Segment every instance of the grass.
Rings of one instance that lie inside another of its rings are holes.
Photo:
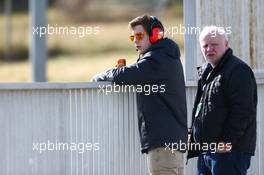
[[[113,67],[115,65],[117,58],[123,57],[127,59],[127,63],[131,64],[137,60],[137,54],[133,45],[129,42],[128,37],[130,31],[128,30],[127,21],[101,22],[84,22],[80,23],[68,20],[62,14],[57,12],[54,10],[49,10],[48,15],[48,24],[55,26],[82,26],[99,27],[100,31],[97,35],[88,35],[82,38],[81,38],[76,35],[53,35],[48,37],[49,58],[47,65],[47,73],[48,81],[53,82],[60,82],[89,81],[93,75]],[[30,62],[27,59],[27,48],[29,44],[29,29],[28,16],[25,14],[16,14],[12,16],[12,55],[18,56],[20,60],[24,60],[26,61],[12,62],[11,63],[0,61],[0,82],[31,82]],[[175,26],[183,22],[181,17],[170,17],[161,19],[165,26]],[[172,38],[176,40],[182,51],[183,45],[183,36],[177,35]],[[4,16],[0,16],[0,30],[3,31]],[[4,43],[0,42],[0,54],[3,51]],[[0,41],[2,41],[4,40],[3,32],[0,32]]]
[[[124,57],[122,53],[117,54],[111,53],[113,54],[108,54],[108,57],[105,57],[105,55],[97,55],[90,59],[83,55],[75,55],[72,59],[70,55],[66,56],[58,56],[56,59],[48,61],[47,67],[48,77],[48,81],[53,82],[64,82],[68,81],[72,82],[81,81],[90,81],[91,77],[96,73],[102,72],[115,66],[116,60],[119,58]],[[0,78],[1,82],[30,82],[31,80],[30,74],[31,74],[30,70],[30,66],[29,62],[20,62],[16,63],[4,63],[0,64]],[[135,59],[137,55],[134,53],[126,53],[127,64],[131,64],[136,61]]]
[[[93,75],[97,73],[102,72],[115,66],[116,60],[121,57],[124,57],[121,53],[117,54],[112,53],[107,55],[109,56],[107,57],[104,55],[98,55],[93,58],[94,59],[89,59],[83,55],[77,56],[75,57],[73,62],[70,58],[65,60],[65,56],[57,59],[53,62],[48,64],[48,73],[49,81],[57,81],[55,82],[64,81],[90,81]],[[136,58],[136,54],[132,53],[126,53],[126,57],[128,65],[129,64],[131,64],[136,61],[135,58]],[[53,72],[56,72],[56,75],[53,74]],[[71,66],[68,65],[73,65]]]

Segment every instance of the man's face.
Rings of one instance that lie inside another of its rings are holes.
[[[204,57],[207,61],[208,62],[214,67],[216,66],[228,48],[228,43],[225,38],[224,36],[218,34],[214,35],[213,35],[209,33],[210,34],[208,34],[200,40],[201,49]]]
[[[138,25],[132,28],[132,32],[131,35],[134,36],[134,41],[133,39],[134,44],[137,49],[137,51],[141,54],[145,53],[147,49],[151,46],[151,43],[150,43],[148,34],[147,34],[142,25]]]

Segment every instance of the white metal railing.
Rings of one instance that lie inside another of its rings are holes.
[[[140,154],[140,146],[138,133],[137,118],[136,98],[134,93],[111,93],[107,95],[99,91],[99,87],[112,84],[105,82],[100,83],[30,83],[8,84],[0,84],[0,132],[2,135],[0,142],[0,175],[24,175],[36,174],[39,175],[55,174],[72,175],[81,174],[100,175],[142,175],[147,174],[146,160],[144,155]],[[262,163],[264,159],[263,139],[264,121],[262,117],[264,113],[263,105],[264,103],[264,83],[258,80],[258,93],[259,97],[258,112],[258,138],[256,155],[253,159],[249,175],[262,175],[264,171]],[[188,123],[190,126],[190,116],[196,90],[196,82],[186,82],[187,93]],[[185,168],[185,174],[190,175],[194,174],[196,164],[195,159],[192,159]],[[58,149],[60,144],[68,145],[72,149]],[[87,149],[82,153],[82,143],[87,144]],[[79,146],[75,149],[74,145]],[[43,149],[46,144],[46,150]]]

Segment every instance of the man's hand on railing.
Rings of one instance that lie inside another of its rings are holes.
[[[106,72],[104,72],[99,74],[98,74],[92,77],[91,82],[106,81],[111,81],[113,80],[106,77]],[[126,59],[122,58],[120,59],[118,59],[117,64],[116,63],[115,68],[120,68],[126,66]]]
[[[106,75],[105,77],[105,73],[99,73],[101,74],[96,74],[96,75],[92,77],[91,82],[95,82],[104,81],[109,81],[111,80],[107,80]]]

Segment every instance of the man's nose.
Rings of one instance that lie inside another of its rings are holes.
[[[212,45],[208,45],[207,50],[208,51],[209,51],[213,50],[213,46]]]
[[[139,42],[139,40],[135,37],[133,42],[136,44],[140,43]]]

